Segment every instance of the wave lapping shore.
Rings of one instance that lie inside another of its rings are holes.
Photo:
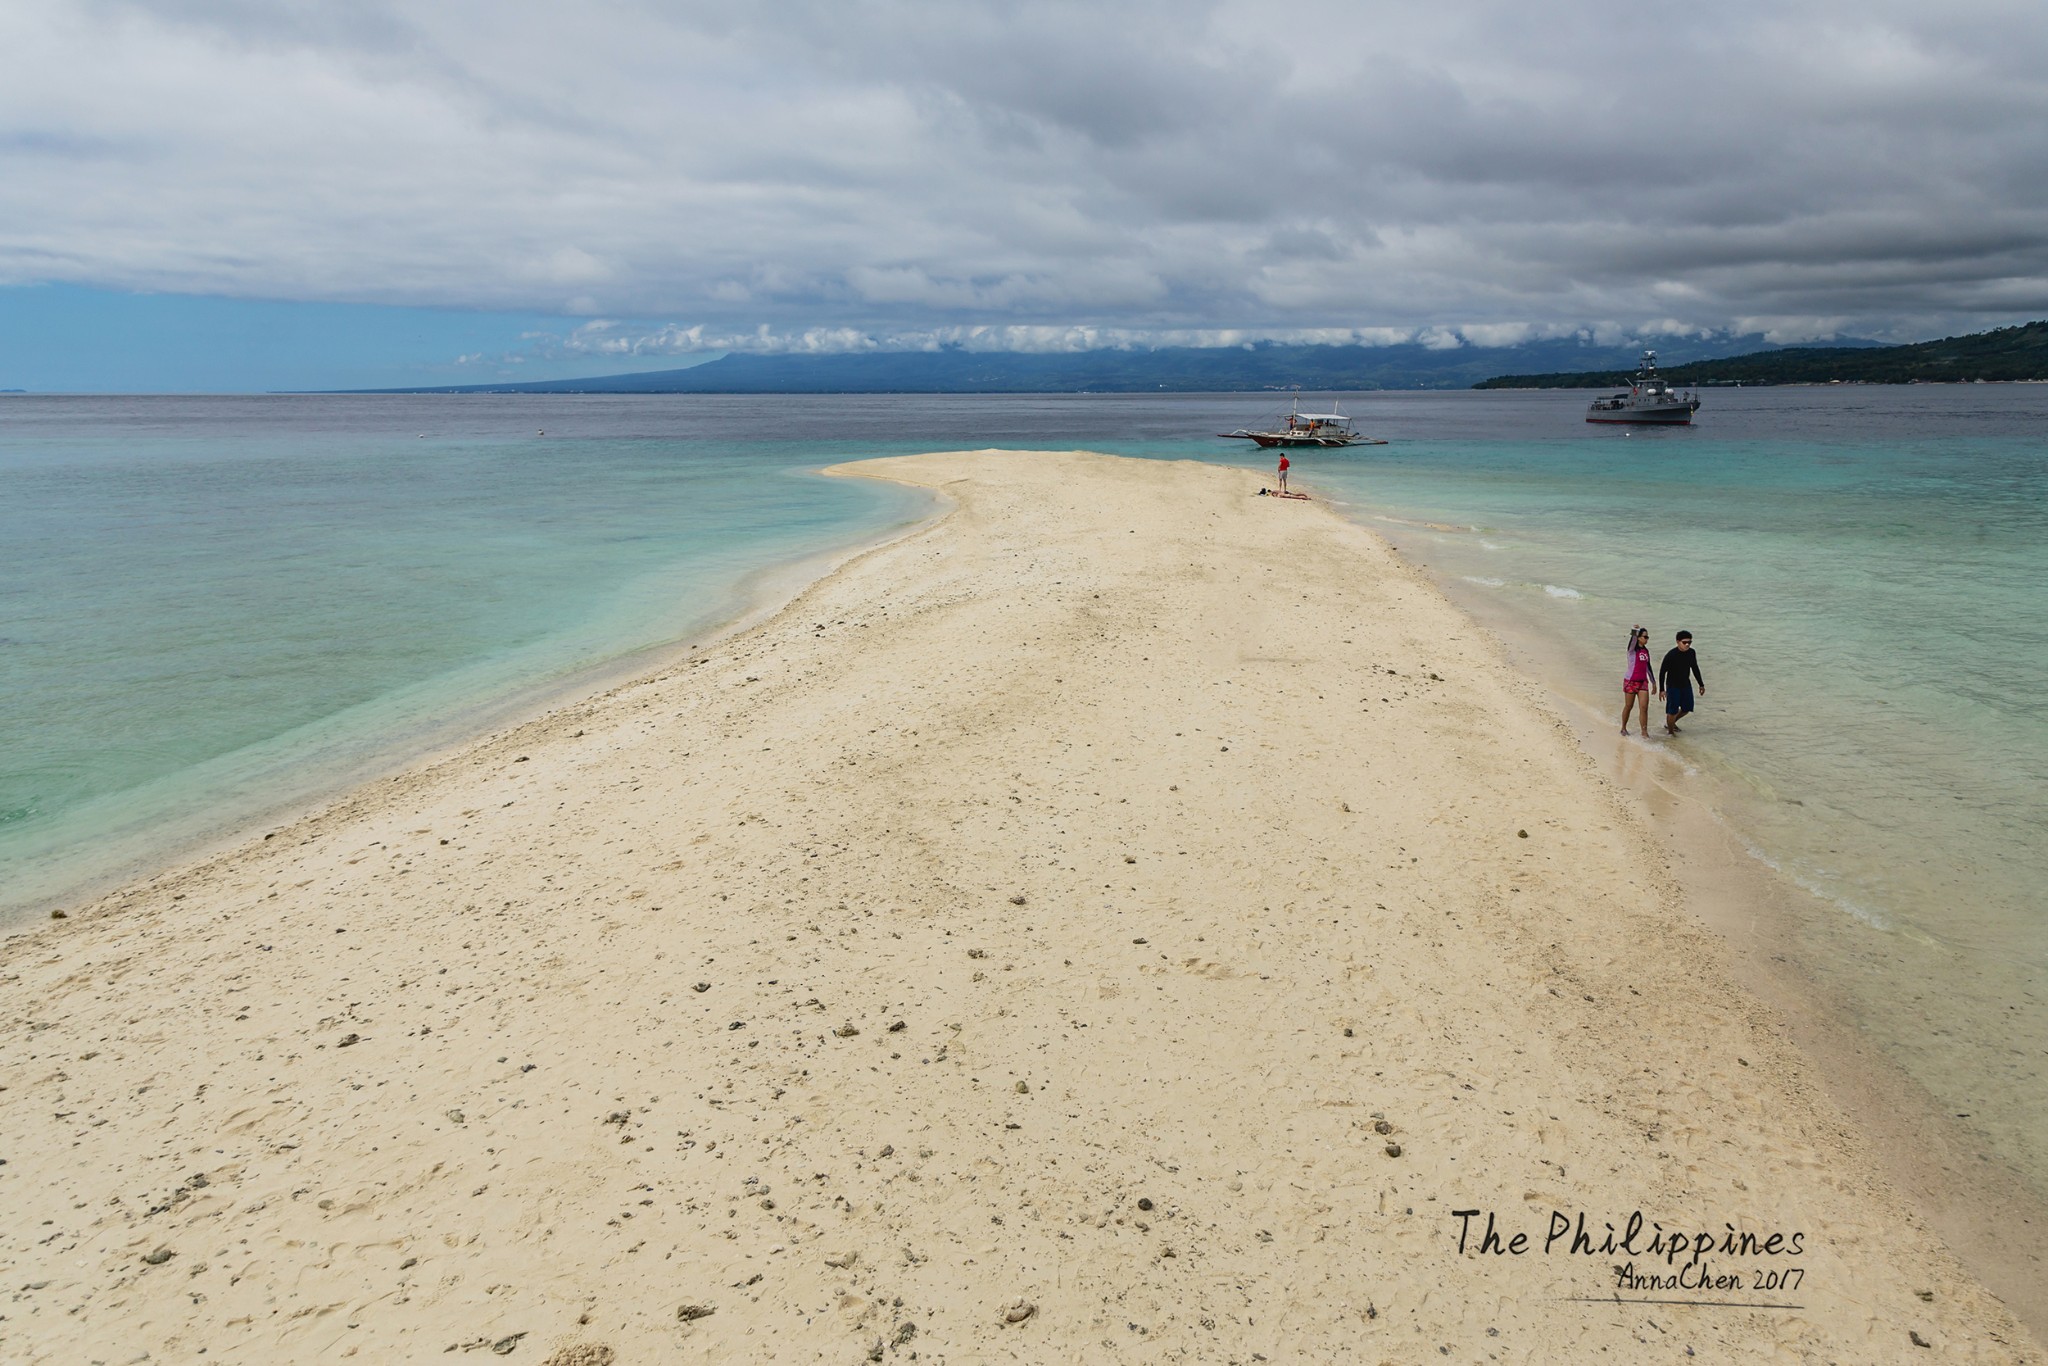
[[[378,785],[219,859],[158,877],[0,945],[0,1256],[12,1278],[0,1338],[23,1361],[418,1359],[471,1349],[549,1363],[777,1360],[1419,1360],[1484,1351],[1504,1359],[1917,1360],[2038,1360],[2032,1340],[1891,1191],[1772,1015],[1730,982],[1718,942],[1688,917],[1653,845],[1530,684],[1380,539],[1314,505],[1257,498],[1253,472],[1072,453],[971,452],[866,462],[837,471],[940,489],[953,511],[823,579],[768,622],[659,673]]]

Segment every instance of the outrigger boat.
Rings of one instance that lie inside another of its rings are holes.
[[[1352,419],[1332,404],[1332,411],[1325,413],[1301,413],[1298,392],[1288,413],[1275,418],[1273,429],[1262,431],[1243,429],[1217,435],[1227,439],[1248,439],[1263,447],[1335,447],[1387,444],[1385,440],[1362,435],[1356,430]]]
[[[1645,350],[1628,392],[1597,399],[1589,406],[1586,421],[1597,423],[1633,423],[1675,425],[1688,425],[1702,402],[1696,393],[1679,394],[1657,375],[1655,351]]]

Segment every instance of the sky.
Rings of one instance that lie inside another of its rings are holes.
[[[942,347],[1036,350],[1273,340],[1511,342],[1532,337],[1758,333],[1786,342],[1840,336],[1911,340],[2048,317],[2048,8],[2038,0],[1727,0],[1719,4],[1343,0],[784,0],[751,4],[596,0],[574,7],[523,0],[43,0],[0,7],[0,389],[221,390],[452,383],[670,368],[733,352]]]

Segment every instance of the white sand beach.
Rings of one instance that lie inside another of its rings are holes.
[[[1528,679],[1382,541],[1317,504],[1255,497],[1256,472],[1077,453],[973,452],[866,462],[836,472],[940,489],[948,514],[839,568],[770,618],[656,673],[361,790],[324,811],[0,941],[0,1362],[481,1360],[588,1366],[684,1361],[2025,1361],[2041,1349],[1893,1188],[1773,1011],[1735,985],[1723,945],[1688,909],[1656,843]]]

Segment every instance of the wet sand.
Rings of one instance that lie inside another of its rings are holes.
[[[1658,839],[1689,910],[1721,938],[1735,981],[1766,1002],[1875,1154],[1883,1171],[1975,1274],[2039,1337],[2048,1322],[2048,1211],[2035,1174],[2012,1166],[2012,1151],[1943,1103],[1867,1033],[1870,1023],[1840,985],[1840,966],[1869,954],[1870,929],[1763,860],[1717,805],[1727,790],[1695,766],[1684,742],[1618,738],[1610,708],[1584,688],[1584,671],[1556,642],[1459,582],[1432,572],[1432,580],[1491,636],[1514,667],[1547,684],[1545,703],[1570,724],[1580,745]],[[1943,1013],[2002,1007],[1950,997]],[[1993,1076],[1983,1083],[1994,1091],[2004,1082]]]
[[[1316,505],[1256,498],[1253,472],[1075,454],[981,452],[870,462],[843,472],[939,488],[953,512],[827,576],[770,619],[682,663],[390,779],[222,856],[136,885],[0,946],[0,1258],[10,1270],[0,1341],[24,1361],[412,1359],[479,1351],[539,1362],[1197,1359],[1679,1358],[1891,1361],[2040,1359],[2031,1339],[1896,1193],[1775,1012],[1735,983],[1725,945],[1684,905],[1658,844],[1529,679],[1384,542]],[[1615,1266],[1693,1284],[1619,1286]]]

